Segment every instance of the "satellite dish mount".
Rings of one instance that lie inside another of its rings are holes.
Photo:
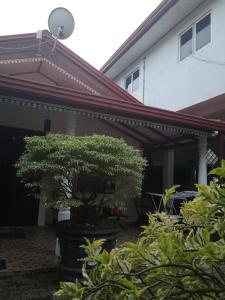
[[[52,53],[54,53],[54,52],[56,45],[58,39],[62,40],[68,38],[73,32],[75,24],[73,16],[70,11],[62,7],[58,7],[51,12],[48,19],[48,25],[50,33],[52,34],[55,39],[55,41],[52,49]]]

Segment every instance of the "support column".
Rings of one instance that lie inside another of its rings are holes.
[[[204,135],[200,136],[199,137],[198,147],[199,155],[199,159],[198,176],[198,183],[201,184],[207,184],[207,136],[202,136]]]
[[[64,134],[74,136],[76,135],[76,115],[71,114],[67,114],[66,122],[65,125]],[[71,207],[66,207],[68,208],[63,208],[59,209],[58,214],[58,222],[61,221],[66,220],[70,220],[71,215],[70,208]],[[55,251],[55,255],[60,256],[60,247],[58,238],[56,238],[56,244]]]
[[[166,150],[164,154],[163,171],[163,190],[174,185],[174,150]]]
[[[76,134],[76,115],[72,114],[67,114],[65,126],[64,132],[66,135],[70,135],[75,136]]]
[[[46,220],[46,208],[41,206],[40,203],[42,201],[39,201],[39,205],[38,218],[38,222],[37,222],[38,224],[36,225],[41,226],[45,226]]]
[[[76,115],[72,114],[67,114],[65,126],[64,133],[67,135],[75,136],[76,134]],[[58,221],[67,220],[71,219],[70,218],[70,209],[69,207],[67,208],[59,209],[58,217]]]
[[[218,149],[217,153],[218,157],[218,165],[220,168],[221,164],[221,163],[224,158],[224,137],[223,133],[219,132],[217,142],[218,140]]]

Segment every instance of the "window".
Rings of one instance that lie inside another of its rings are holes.
[[[139,87],[139,69],[137,70],[127,77],[125,83],[125,88],[128,92],[132,92],[136,91]]]
[[[211,17],[209,13],[207,16],[206,16],[202,19],[196,24],[196,50],[200,49],[201,48],[207,44],[210,43],[211,39],[211,30],[210,26],[211,22]]]
[[[215,154],[213,150],[209,148],[207,151],[206,155],[207,163],[207,164],[213,166],[211,167],[215,166],[216,162],[217,164],[218,158],[216,154]]]
[[[180,37],[179,41],[180,47],[180,61],[184,60],[187,57],[191,55],[194,51],[194,48],[196,52],[197,51],[206,45],[211,42],[211,14],[208,14],[190,28],[183,33]]]
[[[180,40],[180,60],[182,60],[188,56],[192,54],[193,49],[192,42],[193,30],[194,29],[190,28],[185,33],[181,35]]]

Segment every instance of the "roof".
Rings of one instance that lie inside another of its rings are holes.
[[[106,62],[99,70],[106,74],[111,78],[115,78],[136,60],[143,56],[144,57],[150,48],[154,47],[160,40],[164,38],[167,33],[171,30],[178,24],[184,20],[187,15],[188,15],[206,0],[163,0],[160,4],[141,24],[125,41],[118,49]]]
[[[102,95],[107,95],[133,103],[137,103],[138,100],[129,94],[108,78],[58,41],[53,56],[52,49],[55,40],[48,31],[42,31],[42,41],[40,42],[36,37],[36,33],[32,33],[6,36],[0,36],[0,73],[24,79],[30,78],[33,76],[36,81],[43,81],[56,85],[65,85],[65,81],[69,85],[69,79],[71,82],[70,87],[79,90],[83,90],[90,93],[94,93]],[[22,70],[18,75],[18,69],[20,65]],[[36,67],[36,75],[33,74]],[[72,85],[72,81],[76,82],[76,84]],[[56,80],[56,73],[58,73],[58,77]],[[40,73],[40,68],[44,70]],[[66,77],[63,81],[63,76]]]
[[[163,0],[157,7],[141,24],[128,38],[118,49],[108,60],[101,68],[100,71],[105,72],[132,46],[136,43],[136,41],[158,21],[178,0]]]
[[[181,113],[205,117],[213,117],[220,118],[224,119],[225,113],[225,94],[223,93],[214,97],[201,102],[185,108],[178,111]]]
[[[46,102],[54,103],[72,107],[76,107],[86,109],[90,109],[94,111],[137,119],[139,120],[159,122],[166,124],[210,132],[217,131],[225,132],[225,122],[210,120],[199,117],[184,114],[146,106],[138,103],[130,102],[120,99],[98,95],[94,95],[63,87],[59,87],[41,83],[24,80],[3,75],[0,75],[0,91],[2,95],[20,96],[32,99],[37,99]]]

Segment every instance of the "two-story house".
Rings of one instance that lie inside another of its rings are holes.
[[[185,147],[186,153],[190,153],[190,145],[194,152],[197,152],[199,140],[205,139],[216,141],[215,131],[219,131],[219,135],[225,134],[225,122],[211,120],[146,106],[141,103],[136,99],[58,41],[54,51],[52,51],[55,40],[49,32],[43,31],[41,37],[35,33],[0,37],[0,178],[0,226],[44,224],[51,221],[49,213],[39,205],[38,199],[32,199],[16,176],[15,164],[24,149],[24,136],[35,135],[44,135],[50,132],[80,136],[84,135],[101,134],[122,138],[129,144],[144,153],[151,154],[151,158],[158,153],[172,149]],[[150,174],[158,175],[150,180],[151,186],[147,185],[147,190],[154,192],[163,191],[163,186],[171,185],[171,175],[170,171],[173,165],[172,155],[168,154],[165,158],[165,163],[158,173],[154,172],[150,163]],[[205,149],[203,144],[202,153],[197,162],[200,182],[205,182],[206,172]],[[135,220],[137,215],[133,201],[129,201],[128,206],[129,220]],[[183,176],[183,183],[190,183],[189,178]],[[145,181],[149,183],[147,170],[145,176]]]
[[[163,0],[161,3],[108,60],[101,69],[102,72],[144,104],[149,106],[203,116],[208,118],[225,119],[225,37],[224,31],[225,25],[224,13],[225,9],[225,0]],[[183,177],[192,177],[195,170],[195,160],[198,155],[192,147],[186,152],[181,148],[166,152],[150,153],[151,176],[155,175],[165,164],[165,157],[172,167],[167,177],[172,178],[170,182],[180,183]],[[212,141],[208,140],[208,144],[204,143],[204,147],[208,149],[207,155],[208,167],[212,158],[215,164],[217,160],[218,149]],[[225,139],[221,137],[221,146]],[[151,181],[157,180],[150,176]]]
[[[218,111],[213,101],[202,102],[225,93],[225,37],[224,33],[225,21],[224,17],[225,5],[225,0],[164,0],[122,45],[104,65],[100,70],[146,105],[177,111],[184,109],[182,112],[197,114],[221,119],[225,119],[225,97],[221,96],[216,98]],[[194,108],[185,109],[194,105]],[[207,112],[203,112],[207,106]]]

